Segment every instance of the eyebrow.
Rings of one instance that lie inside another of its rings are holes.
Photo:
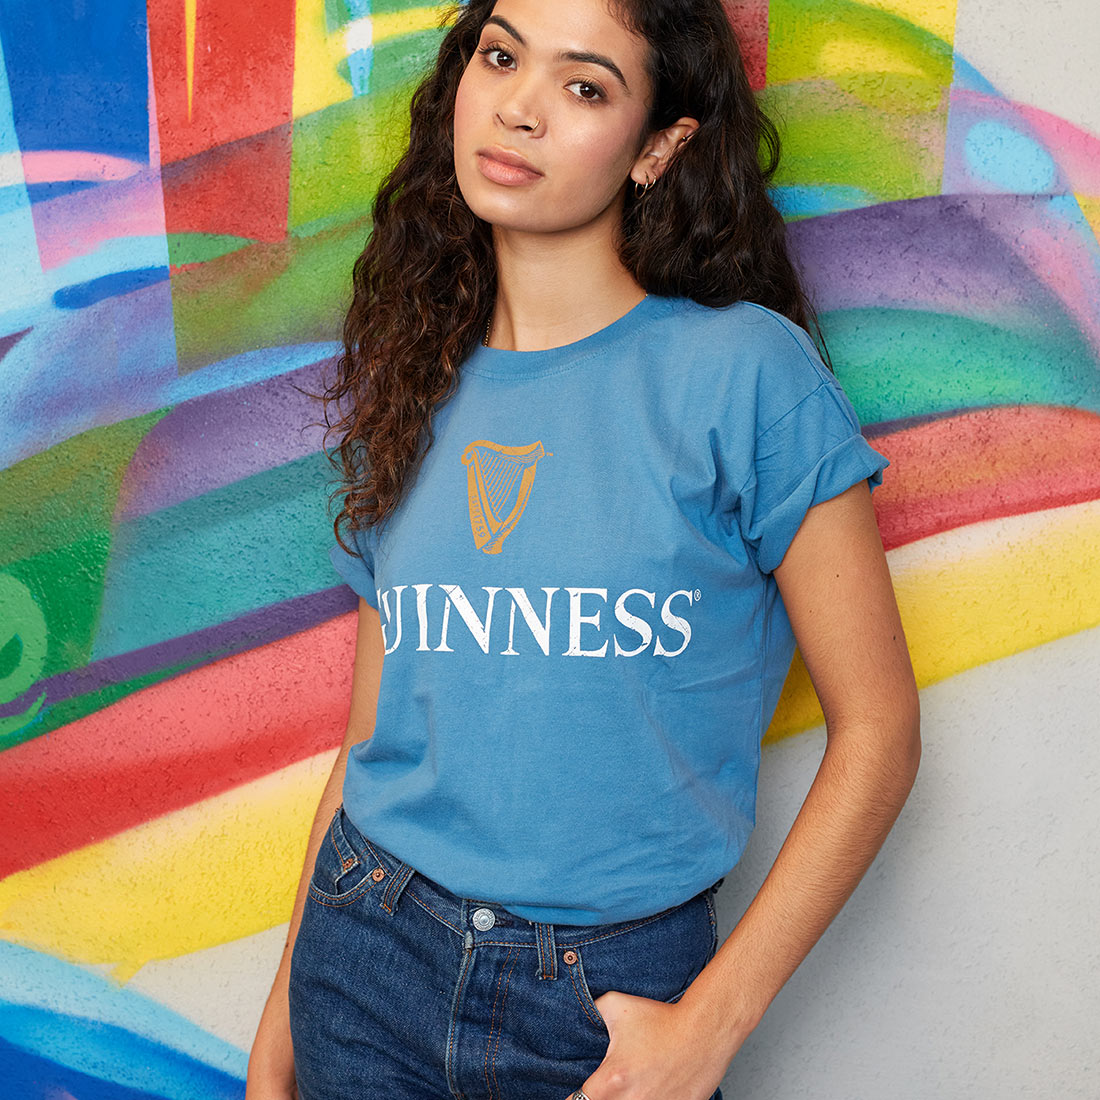
[[[621,70],[610,58],[598,53],[586,51],[563,51],[558,52],[558,59],[598,65],[612,73],[629,94],[629,88]],[[514,26],[502,17],[494,15],[487,18],[483,27],[492,24],[497,24],[518,41],[520,45],[526,47],[527,42]]]

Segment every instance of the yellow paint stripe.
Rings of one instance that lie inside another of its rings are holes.
[[[888,559],[918,684],[922,688],[974,667],[1100,624],[1100,501],[1089,502],[974,524],[890,550]],[[801,656],[797,652],[765,742],[773,742],[821,723],[824,717]]]
[[[922,77],[926,75],[924,69],[903,57],[887,43],[869,43],[866,39],[837,37],[824,45],[820,51],[816,68],[817,73],[830,76],[852,73],[894,73]]]
[[[864,6],[898,16],[915,26],[929,31],[952,44],[955,32],[957,0],[863,0]]]
[[[425,6],[387,13],[382,13],[372,16],[374,32],[373,39],[377,42],[420,31],[437,26],[443,6]]]
[[[338,34],[327,34],[325,20],[326,0],[297,0],[295,19],[295,49],[292,100],[292,114],[295,119],[352,98],[352,91],[347,81],[339,76],[338,67],[345,54],[342,37]]]
[[[1075,197],[1096,238],[1100,242],[1100,195],[1094,196],[1075,193]]]
[[[339,66],[348,54],[347,38],[350,30],[344,25],[330,32],[326,25],[326,0],[298,0],[296,9],[293,99],[292,114],[296,119],[352,97],[352,88],[339,74]],[[369,40],[376,44],[437,26],[444,5],[413,8],[395,12],[375,14],[363,18],[370,23]]]
[[[185,33],[186,71],[187,117],[189,123],[192,115],[193,86],[194,82],[194,62],[197,15],[197,0],[184,0]]]
[[[332,749],[272,774],[0,880],[0,933],[5,939],[81,964],[108,964],[117,980],[125,983],[145,961],[175,957],[251,935],[289,920],[302,868],[310,826],[338,750]]]

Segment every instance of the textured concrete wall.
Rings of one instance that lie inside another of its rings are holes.
[[[268,0],[253,6],[199,0],[50,5],[14,0],[0,6],[0,977],[0,1079],[13,1097],[241,1097],[248,1048],[281,948],[310,820],[343,730],[353,644],[353,598],[327,564],[326,467],[308,389],[335,348],[350,266],[365,239],[367,202],[397,147],[411,82],[437,45],[436,9],[400,3]],[[892,462],[874,499],[922,692],[926,757],[912,798],[867,878],[737,1057],[726,1082],[729,1097],[1091,1096],[1094,1021],[1100,1014],[1093,915],[1100,901],[1094,854],[1100,660],[1100,98],[1094,0],[729,0],[757,91],[780,125],[786,153],[775,193],[819,308],[834,364],[869,436]],[[758,888],[813,777],[824,741],[816,698],[797,657],[766,743],[757,834],[717,899],[726,932]]]

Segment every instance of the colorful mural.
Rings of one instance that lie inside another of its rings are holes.
[[[119,0],[93,5],[7,0],[0,8],[0,822],[0,1079],[5,1097],[33,1100],[243,1097],[247,1054],[290,911],[313,811],[342,736],[354,643],[354,596],[330,570],[326,490],[331,487],[312,391],[336,345],[351,265],[369,231],[368,202],[405,136],[407,98],[440,39],[440,7],[393,0],[263,0],[260,9],[223,0]],[[956,42],[956,23],[986,0],[726,0],[758,93],[780,126],[785,153],[775,193],[819,309],[835,370],[890,468],[874,501],[921,687],[1100,625],[1100,112],[1072,121],[1000,88]],[[767,740],[773,744],[822,722],[809,678],[797,657]],[[1092,27],[1090,0],[1064,0],[1060,17]],[[1003,0],[998,18],[1010,23],[1020,0]]]

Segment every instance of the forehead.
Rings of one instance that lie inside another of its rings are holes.
[[[631,89],[636,91],[645,85],[648,43],[623,25],[606,0],[522,0],[498,0],[486,21],[488,30],[501,29],[494,17],[504,22],[522,37],[525,49],[534,54],[541,54],[552,60],[560,54],[597,52],[613,61],[622,72]]]

